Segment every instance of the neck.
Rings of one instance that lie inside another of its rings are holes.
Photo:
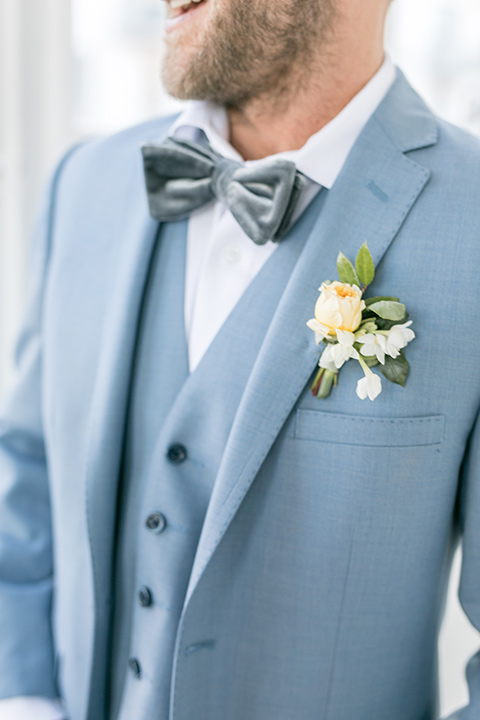
[[[274,94],[254,99],[241,108],[232,108],[228,110],[230,126],[230,142],[245,160],[255,160],[277,153],[301,148],[309,138],[332,120],[368,82],[381,66],[384,56],[382,43],[378,43],[377,47],[372,47],[370,52],[352,57],[352,52],[341,54],[332,49],[327,60],[323,59],[313,67],[306,77],[305,72],[302,77],[293,74],[289,87],[280,97]]]

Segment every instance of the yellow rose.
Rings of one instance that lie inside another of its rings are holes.
[[[357,286],[336,281],[329,284],[322,284],[319,297],[315,306],[315,318],[307,323],[311,329],[323,336],[335,334],[337,330],[353,332],[359,327],[362,317],[362,312],[365,307],[365,303],[362,299],[362,293]]]

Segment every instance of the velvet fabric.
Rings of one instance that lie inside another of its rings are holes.
[[[161,144],[145,144],[142,149],[150,212],[155,219],[162,221],[184,219],[192,212],[216,198],[224,202],[247,235],[257,244],[265,244],[268,240],[278,241],[288,228],[305,179],[296,171],[294,162],[280,159],[260,161],[252,166],[244,166],[240,163],[223,157],[208,146],[169,137]]]

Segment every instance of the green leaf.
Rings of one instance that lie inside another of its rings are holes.
[[[399,324],[398,321],[393,321],[382,319],[377,316],[375,321],[377,325],[379,330],[390,330],[394,325]],[[409,319],[409,315],[407,311],[405,315],[400,322],[404,323]]]
[[[376,297],[366,298],[365,301],[366,306],[368,307],[372,304],[382,301],[399,302],[399,298],[395,297],[385,296],[378,296]]]
[[[402,352],[395,360],[386,354],[385,359],[385,365],[379,365],[379,369],[385,377],[388,380],[404,387],[409,373],[409,364]]]
[[[355,264],[357,273],[362,285],[366,286],[372,283],[375,275],[375,268],[374,263],[366,242],[365,242],[360,249],[357,255],[356,262]]]
[[[360,281],[358,277],[354,267],[350,260],[342,253],[340,252],[337,258],[337,269],[340,281],[343,283],[347,283],[351,285],[356,285],[360,288]]]
[[[391,330],[394,325],[399,325],[398,320],[383,320],[377,316],[375,319],[379,330]],[[407,322],[408,318],[408,313],[405,313],[405,317],[402,318],[400,322]]]
[[[375,332],[378,328],[377,324],[378,322],[378,318],[371,317],[373,318],[368,318],[363,320],[359,327],[355,332],[356,337],[358,338],[366,334]]]
[[[369,306],[369,310],[374,312],[375,314],[384,319],[399,322],[406,316],[406,306],[402,303],[390,301],[380,301],[374,303]]]

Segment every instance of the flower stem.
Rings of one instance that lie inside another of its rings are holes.
[[[326,369],[322,377],[317,395],[317,397],[321,398],[325,398],[329,396],[333,385],[338,374]]]
[[[369,367],[360,354],[359,353],[358,360],[358,361],[362,368],[364,372],[365,376],[371,375],[373,374]]]
[[[311,390],[314,397],[317,397],[320,387],[322,379],[323,376],[325,372],[325,368],[320,368],[316,375],[311,387]]]

